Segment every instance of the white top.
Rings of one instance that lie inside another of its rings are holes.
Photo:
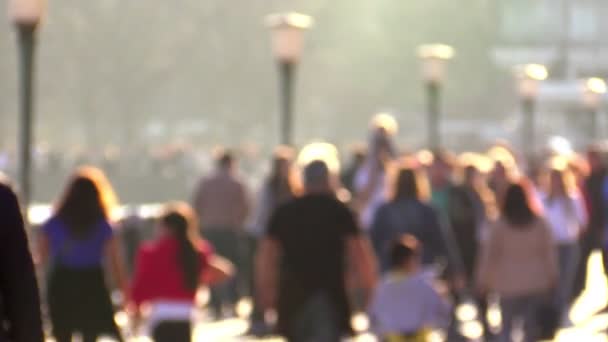
[[[581,231],[587,223],[588,218],[583,197],[578,194],[574,194],[569,196],[550,200],[547,195],[543,195],[543,201],[546,219],[551,227],[555,239],[558,244],[572,243],[577,241]]]
[[[376,212],[379,207],[386,202],[388,195],[388,188],[386,185],[386,174],[384,171],[380,171],[379,176],[380,178],[372,192],[370,198],[360,212],[359,215],[360,222],[362,229],[366,231],[370,229]],[[356,173],[354,183],[355,191],[358,193],[367,187],[369,183],[373,181],[371,178],[371,166],[369,162],[366,162]]]
[[[380,336],[392,333],[413,333],[423,328],[444,328],[448,325],[450,309],[448,302],[436,291],[428,274],[420,272],[409,276],[389,273],[382,281],[374,294],[369,314],[372,326],[372,331]]]

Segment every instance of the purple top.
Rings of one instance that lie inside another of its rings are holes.
[[[112,228],[108,222],[104,220],[99,222],[90,234],[81,239],[77,239],[70,236],[70,233],[66,224],[56,217],[53,217],[45,223],[42,229],[48,238],[50,243],[50,251],[51,259],[63,266],[74,268],[82,268],[97,267],[102,265],[104,256],[104,248],[107,241],[112,237],[113,233]]]

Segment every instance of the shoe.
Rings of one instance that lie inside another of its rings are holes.
[[[265,337],[271,335],[271,330],[270,328],[265,322],[261,321],[252,321],[250,325],[250,327],[247,333],[247,335],[253,336],[259,338]]]

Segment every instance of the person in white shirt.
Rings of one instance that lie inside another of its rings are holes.
[[[389,166],[396,156],[396,153],[392,139],[397,129],[397,124],[393,117],[387,114],[378,114],[372,118],[371,127],[370,138],[367,157],[364,163],[356,173],[354,181],[355,198],[357,203],[360,223],[364,231],[368,231],[374,218],[376,210],[384,203],[388,200],[388,196],[387,175]]]
[[[411,235],[406,234],[393,243],[390,254],[391,268],[377,288],[371,302],[369,313],[372,331],[381,339],[387,339],[398,338],[415,341],[427,340],[429,334],[432,330],[445,328],[449,325],[450,311],[450,306],[432,284],[433,277],[423,270],[421,266],[421,247],[417,239]]]
[[[557,245],[559,261],[559,280],[556,292],[556,302],[563,315],[567,317],[574,280],[576,273],[579,255],[579,237],[587,225],[587,214],[583,197],[577,188],[574,176],[569,170],[565,169],[552,168],[548,175],[546,192],[543,196],[543,201],[546,219],[551,227]]]

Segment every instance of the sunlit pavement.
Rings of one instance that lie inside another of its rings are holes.
[[[603,273],[602,261],[600,253],[594,253],[591,257],[589,264],[589,275],[584,293],[575,304],[570,314],[573,327],[559,331],[555,341],[560,342],[585,342],[608,341],[606,334],[608,327],[608,313],[597,313],[608,304],[608,290],[606,286],[606,279]],[[214,323],[202,323],[197,325],[195,335],[197,341],[283,341],[279,338],[258,339],[242,337],[248,328],[247,321],[239,319],[232,319]],[[370,335],[361,335],[354,341],[376,341]]]
[[[608,327],[608,313],[599,313],[608,304],[608,292],[606,280],[603,271],[601,254],[597,252],[592,255],[588,266],[589,270],[589,275],[584,293],[575,304],[571,311],[570,316],[573,326],[559,331],[555,341],[560,342],[608,342],[606,331]],[[196,320],[194,335],[196,341],[284,341],[278,337],[262,339],[244,336],[249,328],[247,320],[238,318],[212,322],[202,316]],[[367,325],[366,317],[359,315],[353,322],[355,326],[364,329]],[[352,341],[360,342],[377,341],[370,334],[361,334]],[[151,341],[144,337],[135,337],[126,339],[130,341]],[[470,330],[472,335],[479,335],[475,323]],[[250,305],[244,303],[245,311],[250,310]],[[482,341],[472,337],[469,341]]]

